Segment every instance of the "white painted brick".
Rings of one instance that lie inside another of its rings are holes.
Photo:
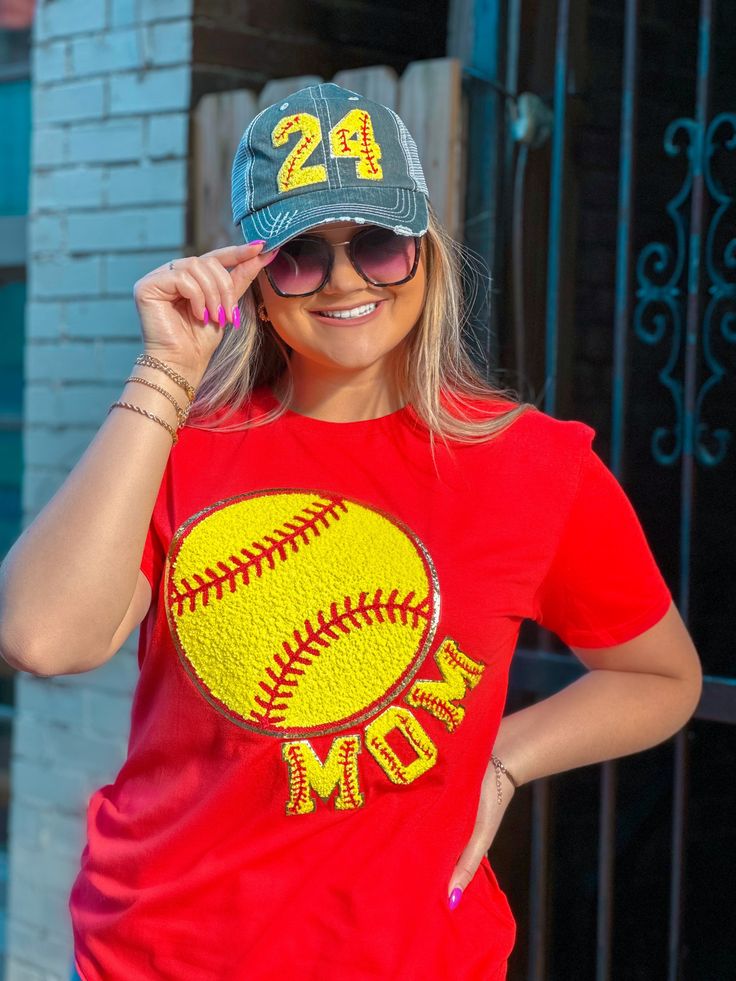
[[[77,207],[101,207],[103,203],[103,188],[105,172],[101,167],[78,166],[69,168],[41,171],[36,171],[31,177],[31,191],[32,211],[49,209],[54,211]]]
[[[86,731],[82,731],[82,720],[71,720],[68,725],[51,725],[27,713],[19,713],[14,722],[14,738],[18,747],[15,757],[43,765],[58,766],[103,775],[101,784],[112,781],[126,758],[126,728],[122,725],[116,734],[96,732],[93,739]],[[104,698],[104,693],[98,696]]]
[[[61,882],[55,883],[44,878],[39,870],[33,875],[13,864],[11,858],[11,870],[9,888],[11,907],[14,913],[8,925],[7,934],[8,945],[25,953],[33,951],[34,965],[47,970],[58,969],[65,958],[66,940],[65,936],[69,912],[64,916],[70,889],[78,870],[71,864]]]
[[[131,700],[127,697],[123,697],[99,691],[87,699],[87,713],[86,720],[90,731],[102,737],[117,738],[123,733],[127,737],[130,726]]]
[[[20,811],[11,810],[9,836],[12,848],[17,843],[23,848],[49,851],[66,859],[78,857],[85,842],[86,830],[83,822],[79,820],[81,813],[66,815],[57,811],[45,809],[27,803]]]
[[[54,679],[56,684],[73,688],[83,684],[87,692],[104,691],[126,698],[130,703],[139,675],[137,660],[137,644],[139,631],[136,627],[124,646],[114,656],[94,670],[80,675],[64,675]]]
[[[138,9],[139,5],[138,0],[112,0],[110,20],[110,24],[113,28],[129,26],[138,23],[140,19]]]
[[[143,153],[143,126],[141,118],[130,118],[75,126],[69,131],[68,157],[69,163],[82,162],[111,162],[138,161]]]
[[[159,66],[182,63],[190,61],[192,50],[192,29],[191,20],[181,20],[152,25],[149,29],[147,48],[154,65]]]
[[[24,470],[23,495],[22,494],[24,514],[23,528],[25,529],[61,486],[68,475],[67,470],[44,468],[33,468],[26,466]]]
[[[29,296],[33,298],[55,298],[100,295],[102,263],[100,255],[73,259],[67,258],[37,258],[29,265],[28,274]]]
[[[154,159],[177,157],[186,157],[188,153],[188,113],[171,113],[169,114],[153,115],[144,119],[145,147],[149,156]]]
[[[163,252],[144,252],[103,256],[103,279],[107,293],[116,294],[124,294],[132,297],[133,288],[136,281],[152,270],[175,257],[176,252],[181,250],[181,243],[177,246],[172,246],[171,251]]]
[[[190,17],[192,13],[192,0],[141,0],[140,16],[143,21],[163,20],[184,17]]]
[[[57,301],[44,302],[29,300],[26,304],[26,340],[39,340],[56,339],[59,335],[60,329],[65,317],[65,304]]]
[[[83,694],[79,692],[70,692],[66,689],[61,689],[53,680],[37,678],[21,672],[16,678],[16,706],[18,710],[33,714],[52,723],[65,723],[71,718],[82,718],[84,713],[84,701]]]
[[[132,283],[130,283],[130,296],[126,298],[112,298],[80,300],[68,305],[66,316],[61,327],[61,336],[68,339],[99,338],[138,339],[142,342],[140,324],[132,294]]]
[[[89,0],[46,0],[38,5],[34,27],[34,37],[37,42],[52,38],[102,30],[106,25],[106,4],[99,2],[90,3]]]
[[[47,915],[43,929],[39,930],[35,923],[31,926],[14,918],[7,931],[7,943],[13,949],[32,952],[34,965],[43,971],[43,979],[55,979],[60,977],[64,981],[68,981],[73,940],[71,936],[71,925],[67,906],[69,893],[73,879],[66,877],[65,888],[44,905]],[[34,883],[36,890],[44,890],[46,880],[40,879]]]
[[[37,970],[18,958],[10,956],[5,962],[5,981],[63,981],[68,981],[69,974],[68,970],[64,975],[57,973],[51,979],[48,974],[41,970]]]
[[[98,429],[104,420],[110,403],[119,398],[123,387],[122,372],[120,384],[100,385],[86,384],[65,385],[27,384],[24,402],[24,418],[27,425],[52,425],[62,418],[65,425],[76,426],[94,426]],[[41,488],[48,486],[51,478],[46,475],[40,483]]]
[[[143,39],[141,29],[124,29],[106,32],[105,34],[74,39],[71,43],[71,62],[74,76],[79,77],[90,75],[99,75],[136,68],[143,62]]]
[[[73,427],[62,429],[55,427],[34,427],[26,429],[24,447],[24,458],[29,465],[56,467],[67,467],[70,471],[79,460],[91,441],[98,427]]]
[[[89,787],[90,781],[84,773],[57,766],[52,767],[14,758],[12,768],[12,776],[13,796],[21,800],[51,805],[69,813],[76,813],[80,801],[86,798],[90,791]]]
[[[28,222],[28,256],[34,257],[41,253],[57,253],[65,249],[67,236],[66,230],[67,218],[62,215],[45,215],[30,215]]]
[[[126,251],[132,249],[178,246],[184,239],[186,233],[184,208],[177,206],[168,207],[125,209],[112,209],[96,212],[70,212],[68,216],[68,235],[69,249],[73,252]]]
[[[67,74],[67,41],[61,41],[43,45],[34,45],[32,49],[32,77],[34,85],[63,80]]]
[[[104,109],[106,80],[100,79],[67,82],[41,87],[33,87],[33,109],[34,119],[41,125],[75,121],[102,117]]]
[[[188,107],[190,95],[191,73],[189,66],[179,68],[153,69],[143,73],[138,72],[114,75],[110,77],[110,115],[122,114],[159,112],[169,110],[180,110]]]
[[[32,162],[34,167],[56,166],[64,163],[67,159],[68,131],[59,127],[46,127],[34,126],[32,130]]]
[[[92,342],[68,341],[57,344],[37,344],[29,345],[26,352],[26,378],[29,383],[43,381],[121,382],[122,373],[128,370],[141,350],[140,342],[96,341]],[[42,430],[34,430],[35,438],[46,441]]]
[[[112,205],[186,202],[188,193],[187,184],[187,166],[185,160],[178,160],[159,163],[145,163],[135,166],[125,166],[110,169],[108,177],[108,203]]]

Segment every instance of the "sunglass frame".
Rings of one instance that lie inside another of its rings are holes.
[[[348,257],[354,269],[369,284],[380,287],[401,285],[411,280],[416,274],[418,268],[421,250],[421,236],[403,236],[393,233],[398,238],[413,238],[415,245],[415,255],[413,264],[409,274],[400,280],[389,282],[379,282],[367,276],[356,261],[353,251],[355,242],[369,234],[373,233],[378,225],[358,231],[347,243],[335,243],[346,244]],[[270,284],[275,293],[284,298],[308,297],[319,292],[329,280],[334,264],[334,250],[335,246],[322,237],[317,235],[304,234],[298,236],[289,242],[306,239],[318,242],[325,251],[327,256],[327,265],[325,274],[321,282],[315,289],[302,293],[285,293],[274,282],[269,265],[265,267],[265,273]]]

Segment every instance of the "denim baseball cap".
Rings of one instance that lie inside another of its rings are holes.
[[[232,202],[233,222],[240,225],[245,240],[266,239],[265,252],[324,222],[349,221],[379,225],[403,235],[422,236],[428,229],[428,191],[415,142],[402,120],[393,110],[332,82],[306,86],[260,112],[245,129],[235,155],[232,170]]]

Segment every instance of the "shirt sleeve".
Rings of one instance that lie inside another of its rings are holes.
[[[163,550],[160,541],[153,525],[153,519],[148,529],[140,565],[140,569],[151,584],[152,594],[156,596],[164,564]]]
[[[167,463],[154,506],[146,537],[140,562],[140,569],[148,580],[151,586],[153,597],[157,596],[160,582],[165,564],[166,552],[162,530],[164,520],[170,469],[170,463]]]
[[[672,595],[659,569],[634,508],[617,479],[592,448],[588,448],[582,464],[577,490],[554,557],[536,595],[534,620],[557,635],[569,646],[600,648],[626,642],[655,625],[668,610]]]

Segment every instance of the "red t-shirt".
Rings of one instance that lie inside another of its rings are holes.
[[[490,981],[504,978],[516,931],[513,915],[486,857],[454,911],[446,905],[450,875],[473,830],[482,783],[504,708],[510,662],[523,618],[538,620],[571,645],[599,647],[625,642],[658,622],[672,601],[631,505],[617,481],[591,448],[594,429],[530,409],[502,434],[478,446],[436,444],[436,470],[428,441],[408,407],[379,419],[336,424],[289,413],[273,424],[231,434],[185,427],[169,457],[140,566],[152,584],[154,602],[140,628],[140,676],[133,700],[128,757],[115,781],[94,792],[88,807],[87,843],[70,899],[77,963],[84,981],[269,981],[298,977],[310,981]],[[266,388],[256,391],[249,411],[259,413],[277,404]]]

